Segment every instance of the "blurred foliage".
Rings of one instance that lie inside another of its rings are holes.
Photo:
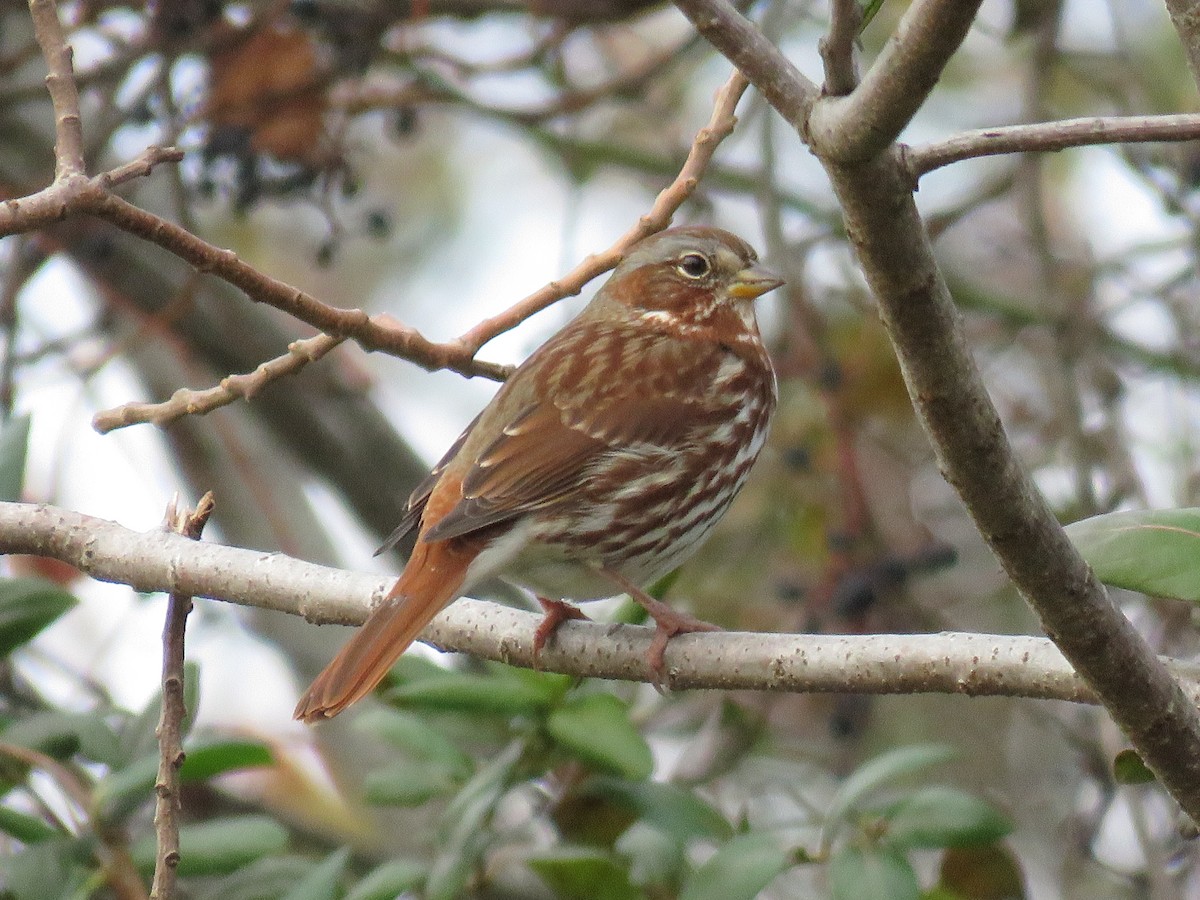
[[[629,703],[594,684],[570,685],[564,677],[487,664],[478,675],[403,663],[391,679],[387,708],[375,708],[357,719],[357,729],[392,746],[391,760],[366,776],[366,802],[428,809],[423,835],[429,861],[391,859],[378,864],[349,846],[313,856],[312,837],[269,814],[250,812],[220,780],[223,775],[274,766],[274,750],[261,742],[189,732],[180,774],[186,790],[178,871],[187,896],[294,899],[393,897],[412,889],[430,898],[457,898],[480,891],[493,879],[533,896],[569,898],[633,898],[645,896],[750,900],[792,867],[827,868],[832,897],[916,896],[918,880],[908,857],[913,851],[992,847],[1012,830],[1009,820],[987,802],[955,788],[932,786],[903,789],[901,781],[953,757],[943,745],[902,748],[872,760],[848,777],[827,808],[767,829],[730,819],[709,799],[729,769],[686,785],[653,780],[651,752]],[[70,712],[27,694],[27,708],[9,711],[0,725],[0,827],[8,847],[0,859],[1,897],[64,898],[91,894],[105,885],[121,896],[154,868],[157,841],[151,816],[158,759],[153,744],[159,701],[135,714],[103,701],[87,712]],[[58,597],[43,592],[41,604],[23,603],[43,626],[65,609]],[[466,729],[479,737],[474,756],[459,750],[454,737]],[[190,666],[188,709],[195,718],[197,670]],[[959,859],[957,877],[985,878]],[[745,746],[737,755],[748,761],[763,750]],[[498,686],[491,694],[479,691],[482,682]],[[811,846],[796,835],[818,836]]]

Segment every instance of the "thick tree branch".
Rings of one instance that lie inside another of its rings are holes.
[[[1200,720],[1196,708],[1113,601],[1069,541],[1052,510],[1016,457],[966,344],[959,315],[937,264],[911,193],[912,185],[898,148],[888,146],[920,104],[969,26],[977,1],[919,0],[906,13],[904,27],[852,96],[820,100],[807,124],[792,105],[773,104],[800,133],[810,132],[810,144],[823,162],[843,208],[846,227],[898,356],[910,396],[935,449],[944,475],[960,494],[981,533],[1012,580],[1038,614],[1046,631],[1092,688],[1148,765],[1192,819],[1200,824]],[[779,75],[778,53],[739,57],[738,64],[753,83]],[[688,7],[725,7],[723,0],[677,0]],[[889,97],[895,108],[881,109],[877,103]],[[723,51],[729,34],[713,42]],[[917,98],[896,94],[901,86]],[[805,90],[799,80],[791,91]]]
[[[889,694],[934,693],[1013,696],[1095,703],[1095,695],[1048,640],[1038,637],[959,634],[837,636],[723,632],[678,636],[665,653],[670,682],[674,688]],[[318,566],[281,555],[197,542],[158,529],[137,533],[112,522],[45,505],[0,503],[0,553],[35,553],[65,561],[98,579],[132,585],[136,590],[175,592],[301,615],[315,623],[361,624],[393,579]],[[535,662],[533,640],[541,615],[465,598],[445,610],[424,633],[423,639],[443,649],[576,676],[645,681],[645,654],[654,629],[638,626],[610,627],[599,623],[573,622],[564,625]],[[1176,667],[1188,680],[1189,697],[1200,702],[1200,673],[1193,668]]]
[[[930,171],[967,159],[993,155],[1026,152],[1053,152],[1075,147],[1101,144],[1200,140],[1200,114],[1175,114],[1121,117],[1089,117],[1023,125],[993,127],[963,132],[944,140],[904,149],[904,157],[914,183]]]
[[[855,49],[863,14],[858,0],[834,0],[831,4],[831,17],[829,31],[820,41],[819,48],[825,74],[823,92],[827,96],[843,96],[851,93],[859,84],[858,73],[855,58]]]
[[[845,98],[828,98],[813,110],[807,125],[809,140],[818,156],[843,162],[865,161],[889,147],[909,123],[937,82],[946,63],[960,45],[971,25],[982,0],[918,0],[909,7],[883,51],[864,76],[860,85]]]
[[[728,59],[788,122],[803,124],[820,93],[819,87],[807,78],[747,19],[725,0],[676,0],[676,5],[704,37]]]
[[[1196,0],[1165,0],[1170,17],[1180,39],[1195,81],[1200,87],[1200,2]]]

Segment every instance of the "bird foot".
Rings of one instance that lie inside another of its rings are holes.
[[[604,568],[603,573],[618,585],[648,613],[655,622],[655,633],[646,655],[646,661],[652,684],[659,693],[665,693],[669,685],[665,662],[665,651],[670,640],[677,634],[719,631],[723,630],[718,626],[677,610],[666,603],[655,598],[618,573]]]
[[[564,622],[571,620],[589,620],[589,617],[574,605],[562,600],[554,600],[538,596],[537,600],[544,612],[544,617],[535,632],[533,643],[533,655],[535,668],[540,669],[540,653],[547,642]]]
[[[719,631],[723,630],[718,626],[678,611],[660,601],[654,601],[657,610],[646,606],[647,611],[655,621],[655,634],[646,655],[646,661],[655,689],[660,693],[665,693],[669,686],[669,680],[665,664],[665,651],[670,640],[677,634]]]

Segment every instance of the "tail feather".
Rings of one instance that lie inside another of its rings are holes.
[[[395,662],[434,617],[459,594],[466,574],[466,569],[474,554],[457,554],[445,547],[448,543],[419,544],[400,578],[384,600],[304,693],[294,711],[294,718],[310,723],[333,717],[371,692],[385,676]]]

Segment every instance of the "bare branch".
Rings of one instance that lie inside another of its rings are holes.
[[[615,267],[631,246],[649,235],[667,228],[677,210],[693,193],[717,147],[732,131],[736,123],[735,109],[748,86],[747,80],[736,69],[727,82],[717,93],[709,123],[696,134],[687,158],[673,182],[660,192],[650,210],[608,249],[588,257],[564,277],[552,282],[496,316],[483,320],[463,335],[454,343],[472,354],[489,341],[519,324],[532,315],[565,297],[577,295],[590,280]]]
[[[1200,87],[1200,2],[1196,0],[1166,0],[1166,6],[1187,58],[1194,79]]]
[[[242,260],[232,251],[216,247],[177,225],[139,208],[114,195],[106,193],[96,196],[88,195],[82,205],[82,209],[171,252],[204,273],[217,276],[243,291],[251,299],[279,309],[329,335],[353,339],[368,350],[381,350],[402,357],[430,370],[445,369],[502,380],[509,371],[506,367],[476,360],[455,343],[437,344],[386,314],[371,316],[361,309],[336,307],[323,303],[304,291],[265,274]]]
[[[1095,695],[1048,640],[1038,637],[958,634],[840,636],[721,632],[676,637],[665,651],[669,679],[674,688],[890,694],[935,693],[1014,696],[1095,703]],[[33,553],[62,560],[101,580],[128,584],[141,591],[172,591],[300,615],[315,623],[360,624],[394,579],[322,567],[277,554],[196,542],[161,530],[134,532],[115,523],[44,505],[0,503],[0,553]],[[533,668],[533,640],[541,615],[463,598],[447,607],[424,633],[422,638],[440,648]],[[645,681],[645,653],[654,632],[650,627],[571,622],[563,626],[536,661],[543,669],[576,676]],[[1200,671],[1173,664],[1187,682],[1191,703],[1200,700]]]
[[[311,362],[315,362],[344,342],[344,338],[322,334],[311,338],[294,341],[285,354],[261,364],[253,372],[225,377],[217,386],[201,391],[182,388],[175,392],[169,400],[161,403],[143,403],[133,402],[97,413],[93,419],[93,427],[102,434],[134,424],[151,423],[159,427],[164,427],[186,415],[202,415],[229,404],[240,398],[249,400],[269,383],[298,371]]]
[[[863,15],[859,0],[835,0],[831,5],[831,18],[829,32],[819,43],[819,51],[823,62],[825,77],[823,93],[827,96],[844,96],[850,94],[858,85],[858,75],[855,59],[855,47]]]
[[[156,732],[160,750],[158,771],[155,786],[156,800],[154,817],[157,851],[150,896],[154,900],[172,900],[176,896],[177,870],[180,859],[179,817],[181,784],[180,770],[185,758],[182,742],[183,723],[187,715],[184,678],[186,620],[192,606],[192,598],[186,594],[172,592],[168,599],[163,636],[162,694],[160,716]],[[178,496],[168,506],[164,528],[192,540],[198,540],[213,510],[212,492],[204,494],[194,511],[178,508]]]
[[[982,0],[917,0],[906,11],[894,35],[852,94],[843,98],[827,98],[813,109],[808,125],[809,140],[817,155],[844,163],[867,160],[886,149],[909,123],[937,82],[946,64],[966,36]]]
[[[1073,147],[1103,144],[1200,140],[1200,114],[1175,114],[1121,117],[1089,117],[1023,125],[1003,126],[963,132],[945,140],[905,149],[905,160],[915,182],[930,171],[963,160],[992,155],[1026,152],[1054,152]]]
[[[888,146],[920,104],[969,26],[979,0],[918,0],[908,9],[897,36],[850,98],[827,98],[816,104],[808,122],[810,142],[828,172],[843,208],[847,231],[896,350],[909,393],[936,450],[942,472],[963,499],[981,533],[1012,580],[1041,618],[1044,628],[1099,697],[1137,751],[1188,815],[1200,823],[1200,717],[1195,706],[1111,599],[1069,541],[1056,517],[1015,455],[965,342],[959,314],[935,261],[899,151]],[[780,76],[776,58],[738,54],[737,62],[754,84]],[[789,88],[766,98],[803,134],[803,110],[777,98],[806,90],[799,79]],[[708,22],[714,44],[724,52],[738,31],[721,32],[715,17]],[[695,8],[724,9],[723,0],[676,0],[696,20]]]
[[[821,93],[818,86],[805,77],[755,26],[725,0],[675,0],[676,5],[704,37],[740,70],[771,105],[788,121],[799,127],[806,121],[813,104]]]
[[[150,420],[162,425],[190,412],[205,412],[231,401],[240,392],[253,391],[267,380],[297,369],[312,358],[312,348],[322,346],[321,354],[333,348],[329,343],[352,338],[367,350],[381,350],[409,360],[429,370],[446,369],[503,381],[510,368],[474,358],[484,344],[560,299],[580,293],[588,281],[613,267],[633,243],[668,226],[676,210],[694,191],[720,142],[731,133],[736,122],[734,111],[748,84],[737,71],[718,93],[709,123],[698,132],[683,167],[670,185],[660,193],[650,211],[606,252],[589,257],[562,279],[550,283],[501,314],[482,321],[456,340],[437,344],[386,314],[370,316],[362,310],[333,307],[244,263],[235,253],[212,245],[178,225],[139,208],[111,193],[110,187],[146,173],[159,161],[180,159],[179,151],[150,148],[141,158],[94,179],[57,183],[37,194],[0,205],[0,235],[36,229],[73,213],[88,212],[179,256],[201,272],[215,275],[243,291],[252,300],[263,302],[317,328],[324,334],[301,346],[305,356],[290,354],[264,364],[252,374],[227,378],[220,387],[201,395],[181,390],[167,404],[151,407],[135,403],[97,415],[94,425],[102,431]]]
[[[126,183],[134,178],[149,175],[155,166],[167,162],[179,162],[185,154],[177,148],[150,146],[136,159],[92,178],[77,178],[59,179],[44,189],[28,196],[0,202],[0,238],[17,233],[26,233],[50,225],[86,208],[87,204],[107,192],[110,187]]]
[[[56,182],[64,182],[85,173],[84,150],[78,91],[73,72],[71,49],[67,46],[55,3],[51,0],[30,0],[29,4],[36,36],[48,68],[46,82],[55,114],[56,138],[55,142]]]

